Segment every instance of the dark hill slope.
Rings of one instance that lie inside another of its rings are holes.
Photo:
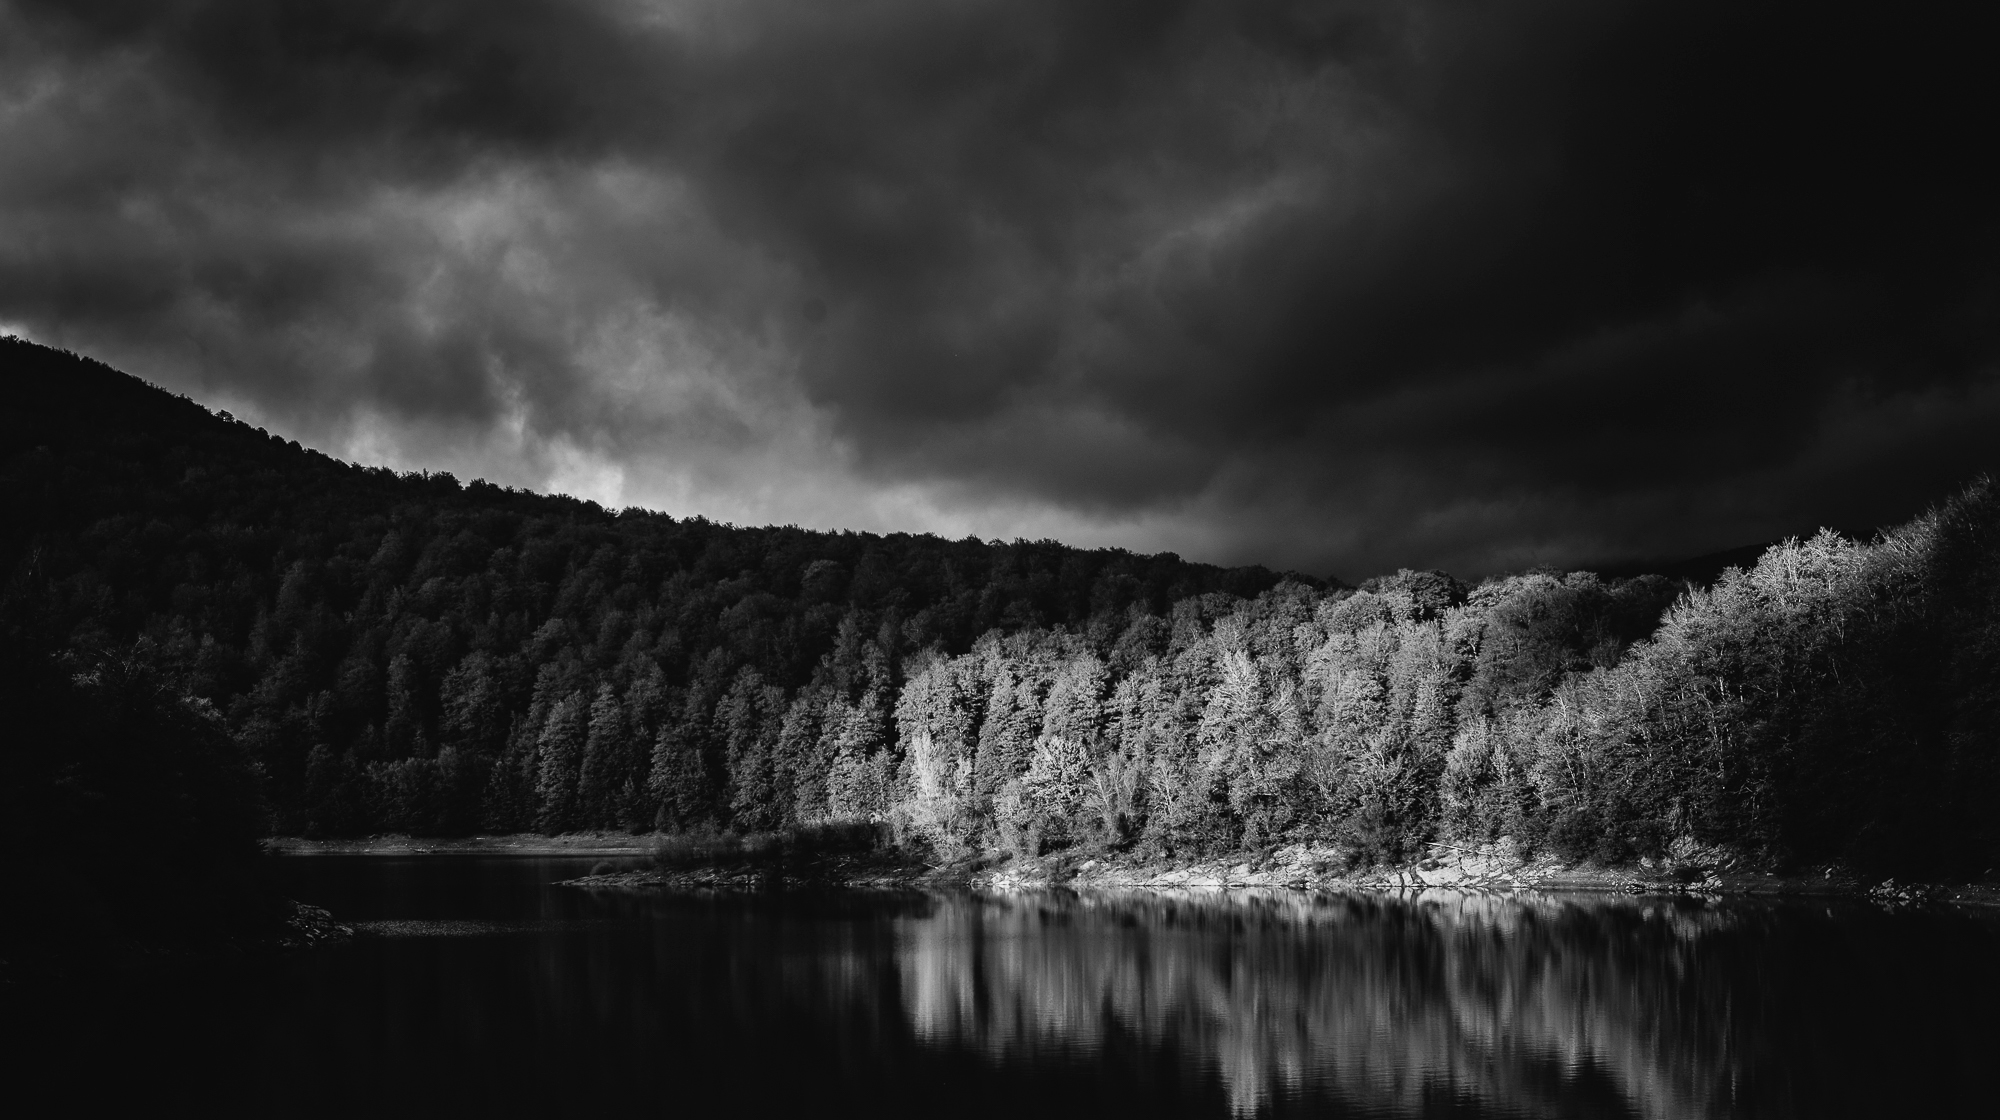
[[[519,726],[546,726],[548,710],[569,698],[596,709],[597,724],[618,723],[619,774],[640,777],[621,804],[539,821],[545,825],[653,821],[644,792],[648,755],[663,729],[696,788],[674,810],[687,819],[729,817],[726,744],[711,733],[711,712],[729,690],[824,688],[857,701],[871,689],[891,695],[909,654],[930,648],[960,654],[988,630],[1062,626],[1102,649],[1114,647],[1132,619],[1211,592],[1251,597],[1279,583],[1279,573],[1057,544],[728,526],[429,475],[404,475],[342,463],[73,354],[0,338],[0,557],[11,613],[61,641],[112,649],[140,640],[163,670],[218,706],[264,768],[279,827],[525,827],[532,798],[493,775]],[[439,757],[465,771],[406,807],[378,804],[380,786],[351,780],[371,765]]]

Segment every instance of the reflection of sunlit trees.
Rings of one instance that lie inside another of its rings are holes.
[[[955,899],[898,924],[904,1005],[919,1039],[972,1046],[989,1055],[1093,1052],[1111,1025],[1154,1044],[1169,1042],[1220,1074],[1239,1113],[1256,1112],[1282,1090],[1377,1112],[1418,1113],[1430,1093],[1447,1092],[1511,1110],[1559,1114],[1566,1080],[1606,1076],[1633,1114],[1650,1117],[1723,1116],[1749,1103],[1731,1094],[1766,1048],[1762,1006],[1742,1003],[1736,984],[1760,959],[1783,951],[1759,917],[1706,909],[1450,896],[1416,902],[1245,894],[1179,897],[1154,893],[1129,897]]]

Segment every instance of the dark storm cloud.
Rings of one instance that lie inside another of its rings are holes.
[[[3,4],[0,29],[0,320],[355,450],[737,518],[1057,536],[1358,574],[1403,563],[1465,570],[1704,550],[1827,522],[1862,527],[1905,515],[1990,460],[1999,403],[1992,36],[1988,17],[1848,6],[1379,3],[486,3]]]

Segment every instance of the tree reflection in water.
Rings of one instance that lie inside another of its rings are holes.
[[[37,1026],[16,1058],[19,1096],[39,1085],[99,1112],[185,1099],[252,1115],[852,1115],[1051,1120],[1061,1117],[1335,1114],[1406,1117],[1772,1117],[1992,1115],[1988,1071],[2000,1042],[2000,917],[1969,911],[1884,912],[1868,904],[1572,896],[1250,892],[990,895],[853,892],[592,893],[549,885],[588,869],[588,861],[327,858],[284,864],[289,890],[354,922],[363,934],[347,948],[142,977],[115,971],[15,1011]]]
[[[1819,1103],[1857,1103],[1842,1092],[1838,1054],[1858,1050],[1863,1064],[1896,1064],[1872,1036],[1901,1029],[1896,1003],[1920,993],[1880,989],[1888,977],[1855,975],[1856,934],[1890,934],[1890,918],[1858,910],[1836,921],[1833,911],[1680,900],[1490,896],[1431,892],[1419,897],[1239,893],[1156,894],[983,897],[946,901],[927,917],[903,919],[899,939],[905,1005],[919,1039],[975,1047],[999,1061],[1098,1048],[1112,1028],[1195,1055],[1220,1077],[1238,1115],[1330,1098],[1374,1112],[1408,1116],[1455,1110],[1539,1116],[1625,1114],[1650,1118],[1805,1114]],[[1962,1037],[1930,1049],[1919,1064],[1953,1066]],[[1893,967],[1901,947],[1882,943],[1877,963]],[[1891,1097],[1908,1103],[1908,1082]]]

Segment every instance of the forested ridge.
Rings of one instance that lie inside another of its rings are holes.
[[[1999,861],[2000,731],[2000,500],[1984,480],[1908,525],[1864,543],[1829,533],[1780,545],[1710,584],[1539,571],[1467,584],[1439,572],[1399,572],[1352,588],[1308,577],[1061,546],[732,526],[344,464],[75,356],[0,339],[0,374],[10,401],[0,440],[7,626],[42,639],[84,679],[91,664],[150,674],[237,746],[274,831],[330,835],[575,829],[770,830],[835,819],[870,818],[941,856],[1099,845],[1186,856],[1308,839],[1340,842],[1359,860],[1404,859],[1430,840],[1498,838],[1611,861],[1655,852],[1685,838],[1787,861],[1822,859],[1975,873]],[[60,758],[61,743],[16,744]]]

